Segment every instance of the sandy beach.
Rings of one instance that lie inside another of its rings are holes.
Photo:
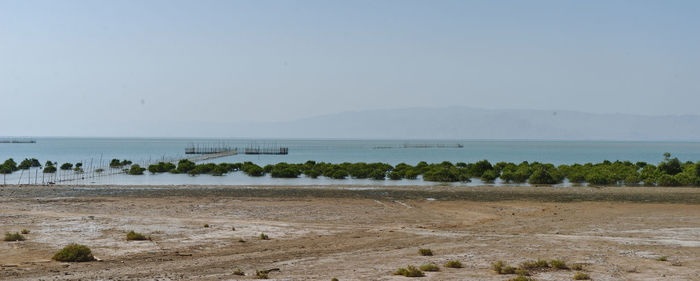
[[[273,269],[268,278],[281,280],[411,280],[391,273],[402,267],[432,263],[440,266],[440,272],[426,272],[425,280],[506,280],[516,276],[495,274],[490,263],[501,260],[514,266],[535,259],[560,259],[571,265],[580,263],[593,280],[700,280],[700,188],[607,187],[603,188],[573,187],[455,187],[439,186],[417,187],[327,186],[308,187],[268,186],[133,186],[116,187],[94,186],[30,187],[0,187],[0,233],[30,230],[23,242],[0,242],[0,280],[253,280],[255,271]],[[73,242],[89,246],[100,261],[83,263],[64,263],[50,260],[54,252]],[[532,272],[535,280],[571,280],[576,270],[549,269]],[[126,241],[125,236],[130,229],[151,236],[152,241]],[[464,268],[446,268],[442,266],[448,260],[460,260]],[[433,256],[419,256],[418,248],[431,248]],[[239,267],[247,276],[233,275]],[[260,233],[268,235],[271,240],[260,240]]]

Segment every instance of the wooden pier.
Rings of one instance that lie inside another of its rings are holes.
[[[199,162],[208,160],[216,158],[231,156],[239,154],[237,148],[233,148],[235,149],[223,151],[215,153],[211,153],[201,154],[198,156],[188,157],[187,159],[193,162]]]
[[[235,148],[224,146],[193,146],[195,145],[185,148],[185,154],[211,154],[228,153],[232,153],[237,154],[237,148]]]
[[[245,154],[250,155],[287,155],[288,153],[288,148],[286,147],[268,147],[264,148],[256,147],[248,147],[250,148],[245,148]]]
[[[458,143],[459,144],[405,144],[404,143],[403,148],[463,148],[463,145]]]
[[[36,140],[26,139],[0,139],[0,143],[20,144],[32,144],[36,143]]]

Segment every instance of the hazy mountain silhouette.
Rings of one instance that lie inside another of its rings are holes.
[[[447,108],[415,108],[357,111],[326,115],[285,122],[269,123],[254,123],[237,124],[234,129],[243,137],[337,138],[439,139],[531,139],[564,140],[700,140],[700,116],[692,115],[668,116],[652,116],[625,114],[597,114],[569,111],[515,110],[499,110],[462,107],[449,107]]]

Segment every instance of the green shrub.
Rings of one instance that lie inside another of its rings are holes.
[[[425,276],[423,272],[414,266],[410,265],[405,268],[399,268],[395,273],[394,271],[394,275],[401,275],[407,277],[421,277]]]
[[[176,165],[172,163],[166,162],[160,162],[157,164],[153,164],[148,166],[148,171],[154,174],[157,173],[161,173],[168,172],[172,170],[176,169]]]
[[[498,261],[494,263],[492,263],[492,268],[496,273],[501,274],[513,274],[515,271],[515,269],[504,262],[502,261]]]
[[[288,164],[283,162],[273,165],[269,170],[270,176],[274,178],[297,178],[301,173],[297,165],[293,164]]]
[[[668,260],[668,256],[662,256],[656,259],[658,261],[666,261]]]
[[[95,260],[93,255],[92,255],[91,251],[87,246],[75,244],[70,244],[55,254],[52,258],[57,261],[68,262],[86,262]]]
[[[71,170],[73,166],[73,164],[71,163],[65,163],[60,166],[61,171],[62,170]]]
[[[420,255],[425,256],[432,256],[433,254],[431,250],[432,249],[423,248],[419,248],[418,252],[419,252]]]
[[[110,168],[119,168],[133,164],[132,163],[132,161],[128,160],[125,159],[121,161],[118,159],[112,159],[110,162]]]
[[[309,177],[310,178],[314,178],[314,179],[319,177],[322,173],[319,171],[315,169],[308,169],[303,172],[305,176]]]
[[[410,169],[406,171],[404,175],[405,178],[408,179],[412,180],[417,179],[418,175],[420,175],[420,172],[414,169]]]
[[[263,233],[261,233],[259,237],[261,240],[270,240],[269,236]]]
[[[519,275],[526,276],[530,276],[530,272],[528,270],[519,268],[517,268],[514,270],[514,274],[518,275],[521,276]]]
[[[658,183],[657,181],[658,186],[671,187],[675,186],[679,186],[681,185],[679,181],[673,176],[666,174],[665,174],[658,178]]]
[[[452,166],[440,165],[435,165],[423,174],[423,179],[427,181],[440,182],[456,182],[461,180],[466,182],[469,181],[468,177],[460,177],[460,169]]]
[[[35,158],[30,159],[26,158],[16,167],[19,169],[25,170],[30,168],[31,167],[41,167],[41,165],[39,161]]]
[[[403,177],[404,176],[400,173],[395,171],[393,171],[388,174],[388,178],[391,180],[401,180]]]
[[[208,224],[204,224],[203,226],[204,228],[208,228],[211,226]]]
[[[185,174],[194,169],[195,169],[196,165],[195,163],[187,159],[180,159],[178,163],[176,168],[174,170],[170,170],[170,171],[178,173]]]
[[[524,269],[536,269],[549,268],[549,265],[547,261],[545,260],[539,259],[541,260],[531,261],[527,261],[522,263],[520,267]]]
[[[581,263],[576,263],[571,266],[571,269],[576,270],[583,270],[584,265]]]
[[[126,237],[127,241],[136,241],[151,240],[151,238],[144,235],[140,233],[136,233],[135,231],[131,230],[131,231],[127,233]]]
[[[348,175],[348,173],[346,171],[342,170],[335,170],[331,175],[330,177],[333,179],[345,179]]]
[[[146,169],[141,167],[137,164],[135,164],[131,166],[128,172],[129,175],[143,175],[143,173]]]
[[[495,182],[494,181],[498,176],[498,172],[495,170],[493,169],[485,171],[481,176],[481,180],[484,182],[489,183]]]
[[[255,279],[266,279],[270,278],[268,276],[269,271],[265,270],[256,270],[255,277]]]
[[[590,280],[590,276],[587,274],[582,272],[578,272],[574,274],[573,279],[576,280]]]
[[[562,177],[558,173],[555,167],[551,167],[547,165],[542,165],[536,167],[533,171],[528,180],[529,184],[556,184],[561,182]],[[535,163],[532,164],[535,165]]]
[[[26,229],[22,229],[21,232],[21,234],[29,234],[30,232],[30,230]]]
[[[21,234],[16,232],[14,233],[6,232],[4,237],[4,241],[24,241],[25,239],[25,237]]]
[[[237,268],[233,273],[234,275],[241,276],[245,276],[245,273],[239,268]]]
[[[55,173],[57,170],[58,169],[54,166],[47,166],[43,169],[43,173]]]
[[[238,242],[240,243],[244,243],[247,242],[243,239],[239,239]]]
[[[422,265],[418,268],[422,271],[426,271],[430,272],[439,271],[439,267],[437,265],[433,264],[426,264]]]
[[[265,172],[265,170],[261,167],[251,162],[247,161],[240,165],[241,166],[240,170],[247,174],[247,175],[255,177],[259,177],[264,176]]]
[[[549,264],[550,264],[552,268],[561,269],[568,269],[568,267],[564,261],[558,260],[551,260]]]
[[[331,281],[340,281],[336,278],[332,278]]]
[[[463,266],[461,262],[456,260],[450,260],[444,264],[445,267],[450,268],[462,268]]]
[[[670,157],[670,153],[666,152],[668,153],[664,153],[664,161],[662,162],[658,165],[658,169],[666,174],[671,175],[675,175],[681,172],[682,172],[682,167],[681,163],[678,158],[674,158],[672,160]]]

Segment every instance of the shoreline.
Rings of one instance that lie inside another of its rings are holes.
[[[686,187],[623,187],[615,186],[601,187],[503,186],[401,186],[341,185],[298,186],[282,185],[79,185],[29,186],[7,185],[0,188],[0,198],[57,197],[140,197],[148,198],[169,197],[209,197],[314,198],[344,198],[390,200],[425,200],[490,202],[509,201],[564,202],[623,202],[700,204],[700,188]]]

